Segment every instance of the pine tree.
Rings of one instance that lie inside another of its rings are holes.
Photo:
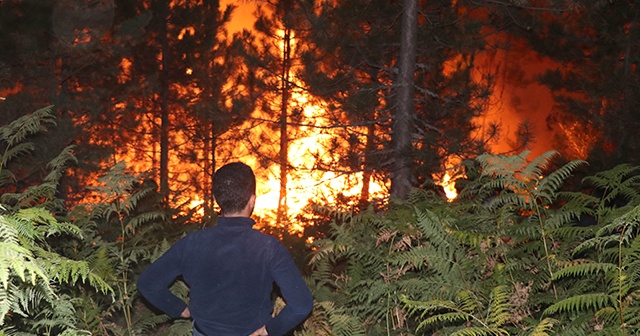
[[[303,107],[294,98],[294,93],[300,94],[302,82],[295,76],[300,66],[299,54],[304,47],[305,35],[297,1],[286,0],[260,2],[256,15],[257,19],[254,26],[255,36],[251,36],[247,31],[245,50],[247,55],[249,71],[256,72],[256,89],[259,96],[258,111],[263,115],[257,118],[266,126],[259,136],[259,143],[250,142],[250,147],[265,166],[275,163],[278,167],[279,193],[276,220],[282,224],[288,217],[287,192],[289,187],[288,182],[291,178],[290,143],[301,136],[300,128],[295,126],[304,120]]]
[[[350,147],[342,157],[350,158],[355,156],[358,160],[342,161],[340,168],[355,171],[377,171],[384,174],[387,180],[397,170],[391,163],[408,158],[411,163],[411,185],[415,187],[430,183],[433,173],[442,173],[446,161],[451,155],[463,156],[482,151],[485,139],[477,134],[472,119],[480,114],[488,97],[490,82],[477,83],[472,77],[474,54],[483,47],[483,40],[472,37],[479,33],[479,20],[468,14],[471,10],[465,3],[444,1],[420,3],[418,10],[415,67],[411,79],[414,87],[412,116],[410,129],[396,130],[390,135],[395,118],[393,112],[401,104],[399,78],[402,5],[398,2],[383,3],[368,1],[339,1],[332,3],[308,1],[306,5],[312,24],[310,41],[314,44],[305,56],[305,78],[313,93],[331,102],[336,110],[344,111],[343,115],[336,118],[336,122],[344,125],[344,138],[349,139]],[[397,132],[406,132],[412,146],[392,149],[391,142]]]
[[[1,29],[6,37],[0,52],[0,62],[5,70],[0,90],[8,93],[2,95],[7,99],[0,104],[3,124],[27,113],[44,104],[55,104],[57,127],[49,131],[56,135],[34,142],[48,150],[38,150],[30,163],[18,177],[27,186],[42,177],[43,166],[57,153],[70,144],[76,144],[75,152],[84,170],[64,179],[65,186],[60,191],[65,194],[72,190],[78,190],[77,182],[97,169],[109,152],[102,141],[88,141],[92,125],[106,115],[111,106],[110,94],[106,88],[116,86],[118,65],[121,57],[116,56],[124,50],[109,44],[112,39],[129,37],[130,31],[111,31],[112,26],[117,26],[122,22],[115,16],[113,2],[101,2],[95,6],[84,7],[73,1],[55,1],[21,2],[12,1],[0,3]]]
[[[184,26],[191,25],[195,27],[193,34],[186,34],[179,44],[180,49],[194,51],[184,55],[186,63],[191,66],[187,70],[193,72],[188,76],[190,85],[197,87],[201,91],[190,105],[190,125],[185,132],[188,138],[194,140],[194,146],[202,151],[201,173],[191,183],[196,186],[203,185],[197,191],[205,200],[206,213],[211,213],[213,206],[213,197],[211,179],[217,166],[233,158],[233,147],[224,144],[241,142],[246,135],[246,131],[241,127],[255,107],[253,96],[254,74],[247,70],[241,53],[242,35],[229,36],[225,28],[233,14],[234,7],[230,6],[223,11],[218,6],[218,1],[204,1],[202,5],[194,7],[184,18],[190,21]]]
[[[120,102],[118,111],[127,112],[135,122],[124,128],[122,150],[114,158],[114,162],[124,158],[130,158],[133,169],[139,172],[150,171],[158,183],[169,204],[184,209],[197,197],[207,201],[208,215],[213,205],[210,178],[215,167],[216,156],[227,158],[233,146],[217,146],[222,135],[230,137],[241,137],[233,128],[251,108],[250,98],[242,91],[242,87],[250,87],[251,76],[242,70],[242,61],[225,28],[232,14],[233,7],[222,11],[217,1],[188,1],[173,3],[166,1],[154,1],[149,3],[141,2],[128,5],[131,11],[140,13],[149,19],[146,24],[142,42],[133,47],[131,55],[122,61],[128,64],[123,68],[122,83],[127,89],[120,98],[128,102]],[[186,212],[187,219],[194,213]]]

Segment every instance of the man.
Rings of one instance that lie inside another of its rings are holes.
[[[313,298],[286,248],[274,237],[264,234],[252,228],[255,223],[251,218],[256,198],[256,181],[250,166],[237,162],[222,166],[213,176],[213,193],[222,213],[216,226],[192,233],[181,239],[141,274],[138,280],[138,289],[149,302],[172,317],[193,318],[194,336],[245,335],[282,335],[291,330],[308,316],[312,308]],[[180,275],[190,289],[188,305],[170,292],[169,287]],[[273,305],[271,295],[274,282],[278,286],[287,306],[276,316],[272,317]]]

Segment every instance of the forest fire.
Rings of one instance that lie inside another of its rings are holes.
[[[328,167],[341,159],[338,152],[329,150],[332,144],[344,148],[349,146],[348,142],[340,139],[324,118],[326,112],[319,99],[311,99],[300,89],[292,87],[287,109],[298,114],[296,123],[302,126],[289,127],[288,134],[286,191],[282,191],[281,162],[265,161],[261,156],[278,157],[278,132],[274,133],[268,122],[255,122],[259,120],[267,121],[274,118],[258,110],[239,128],[247,130],[247,140],[255,145],[247,147],[234,142],[222,142],[217,144],[218,150],[232,153],[235,158],[246,162],[253,166],[258,175],[259,185],[256,214],[268,222],[276,221],[276,210],[284,209],[286,217],[301,215],[304,207],[312,201],[330,205],[350,199],[344,206],[354,206],[362,189],[363,173],[336,173],[317,168]],[[551,136],[544,124],[553,102],[549,93],[534,81],[536,75],[554,65],[539,58],[521,42],[504,36],[492,35],[492,44],[503,43],[507,40],[518,47],[508,52],[490,50],[475,56],[476,80],[481,83],[489,74],[497,79],[488,111],[476,120],[478,124],[495,123],[503,124],[500,139],[491,145],[492,151],[499,153],[520,150],[517,135],[521,121],[527,121],[535,123],[536,142],[529,145],[538,155],[551,147]],[[176,195],[172,202],[175,206],[190,209],[199,215],[204,215],[206,207],[213,208],[210,191],[195,186],[207,184],[211,177],[202,169],[205,165],[185,162],[210,161],[214,156],[204,147],[196,148],[189,154],[192,158],[185,161],[177,149],[181,144],[190,142],[192,137],[189,131],[172,132],[170,143],[176,148],[169,151],[171,189]],[[135,172],[149,171],[160,158],[160,148],[156,140],[148,138],[149,147],[121,149],[114,156],[114,161],[126,160]],[[232,30],[251,29],[245,24],[253,21],[254,3],[238,4],[230,2],[240,7],[231,24]],[[449,201],[456,197],[454,169],[457,163],[450,159],[443,176],[433,179],[443,187]],[[203,88],[175,83],[169,86],[175,97],[187,101],[197,101]],[[373,180],[368,187],[370,198],[386,197],[389,187]],[[121,72],[119,82],[124,83],[131,79],[132,60],[123,58],[120,64]],[[177,40],[183,41],[196,34],[196,27],[177,28]],[[144,121],[137,130],[141,134],[162,122],[157,116]],[[284,32],[280,30],[278,45],[281,53],[284,49]],[[189,76],[194,75],[194,69],[186,66],[183,73]],[[289,48],[295,50],[296,39],[292,34]],[[170,126],[183,123],[170,117]],[[450,61],[449,66],[454,67],[459,60],[455,58]],[[114,107],[125,110],[125,103],[119,103]],[[272,104],[281,98],[274,96]],[[584,148],[577,152],[585,153]]]
[[[286,195],[286,208],[290,214],[303,216],[303,208],[311,202],[316,202],[330,206],[337,204],[338,198],[353,199],[346,203],[341,203],[342,206],[354,206],[362,190],[362,173],[338,173],[319,169],[315,167],[328,166],[340,159],[339,153],[326,150],[337,139],[325,118],[326,112],[319,103],[310,103],[307,93],[294,89],[291,98],[292,109],[301,111],[299,125],[295,131],[298,135],[295,139],[291,139],[288,149],[288,164],[290,165]],[[261,177],[258,183],[258,196],[256,204],[256,213],[261,217],[271,218],[275,209],[279,206],[278,202],[281,185],[278,165],[270,165],[260,174],[260,169],[256,170]],[[370,197],[385,197],[388,187],[372,181],[368,186]],[[262,127],[253,128],[249,137],[258,141],[269,130]],[[244,154],[247,161],[257,165],[257,157],[252,157],[250,149],[246,148]],[[293,223],[296,231],[302,228]],[[257,119],[266,117],[258,114]],[[341,146],[349,146],[345,141]]]
[[[165,22],[164,29],[175,44],[168,48],[158,36],[149,36],[155,63],[146,78],[135,72],[148,64],[138,64],[134,56],[126,53],[118,58],[117,84],[123,87],[131,86],[141,90],[135,99],[110,98],[114,122],[107,121],[99,127],[91,125],[87,115],[79,113],[72,116],[78,125],[86,125],[88,132],[99,135],[87,140],[90,144],[107,147],[116,140],[124,146],[114,148],[109,164],[125,160],[134,172],[147,172],[156,178],[163,155],[167,155],[169,189],[173,195],[170,203],[174,206],[204,214],[214,206],[208,185],[215,166],[233,159],[248,162],[258,174],[260,190],[256,211],[259,216],[271,220],[277,208],[284,208],[286,217],[299,215],[307,204],[317,202],[354,206],[365,188],[369,198],[385,198],[391,186],[385,179],[367,180],[362,170],[363,165],[331,171],[350,146],[349,139],[339,132],[341,128],[351,127],[358,143],[365,143],[363,126],[338,126],[325,118],[327,110],[320,98],[308,96],[293,83],[287,108],[290,115],[285,121],[287,131],[274,127],[283,120],[259,111],[239,118],[242,124],[217,120],[214,114],[224,110],[236,96],[210,93],[211,86],[220,85],[222,91],[243,90],[243,84],[231,89],[228,84],[215,83],[208,71],[225,62],[222,55],[208,55],[205,49],[189,54],[179,48],[194,43],[195,36],[203,33],[203,26]],[[502,124],[500,135],[489,144],[491,151],[497,153],[514,153],[530,148],[534,157],[558,145],[553,142],[561,140],[569,157],[584,159],[603,134],[582,122],[565,119],[555,123],[553,131],[547,124],[550,114],[557,108],[552,91],[536,81],[546,70],[561,69],[563,65],[539,55],[522,39],[504,33],[484,32],[489,46],[473,55],[474,80],[479,84],[491,77],[493,84],[489,104],[484,112],[474,119],[480,133],[485,132],[489,124]],[[228,27],[230,34],[253,29],[255,2],[221,1],[220,6],[234,5],[236,9]],[[445,189],[448,200],[456,197],[454,168],[456,164],[448,162],[442,174],[432,178]],[[76,38],[70,40],[73,46],[101,42],[96,33],[83,27],[71,31]],[[74,94],[92,95],[91,86],[65,78],[59,88]],[[280,148],[277,139],[281,133],[290,137],[285,162],[276,160]],[[530,143],[522,144],[521,139],[523,122],[528,122],[535,137]],[[0,90],[0,96],[5,97],[22,91],[21,82],[12,88]],[[445,66],[445,76],[452,71],[458,59],[454,55]],[[181,68],[173,70],[164,66],[172,58]],[[183,4],[173,0],[168,7],[178,11]],[[54,59],[58,71],[66,66],[62,59]],[[284,194],[281,170],[284,166],[287,181]],[[240,130],[237,135],[224,133],[233,126]],[[274,44],[284,53],[285,45],[281,39]],[[206,68],[198,64],[205,56],[210,57]],[[288,48],[296,48],[293,32]],[[141,28],[153,19],[142,17]],[[165,135],[168,145],[162,145],[158,139]],[[105,40],[116,37],[104,33],[99,35]],[[276,96],[270,103],[276,106],[281,98]],[[122,124],[128,127],[126,136],[120,130]],[[165,80],[171,70],[175,81]],[[135,115],[135,122],[127,123],[130,115]],[[495,45],[509,45],[509,48],[494,48]],[[158,87],[164,87],[165,92],[153,91]],[[109,8],[106,18],[113,21]],[[166,117],[161,116],[157,110],[164,110]],[[379,81],[388,85],[388,77]],[[249,144],[240,143],[238,139],[246,140]],[[152,79],[159,82],[149,84]]]
[[[639,174],[640,124],[640,12],[637,0],[541,1],[211,0],[0,0],[0,153],[0,282],[0,333],[37,335],[272,334],[334,335],[501,334],[634,334],[640,332],[640,289]],[[213,175],[218,170],[229,203],[216,192],[228,216],[221,217],[213,197]],[[257,198],[252,215],[253,197],[251,172],[256,173]],[[262,311],[249,325],[243,311]]]

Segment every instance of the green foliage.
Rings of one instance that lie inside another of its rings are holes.
[[[4,170],[1,176],[0,185],[3,185],[9,181],[10,172],[5,171],[7,164],[14,159],[27,154],[34,150],[34,144],[26,140],[35,134],[46,130],[46,125],[55,125],[55,119],[52,113],[52,106],[48,106],[32,113],[21,117],[15,120],[7,125],[0,127],[0,141],[2,145],[2,155],[0,159],[0,169]]]
[[[136,301],[138,296],[134,285],[137,272],[170,246],[166,240],[179,236],[184,229],[169,226],[154,185],[126,171],[124,164],[119,164],[97,181],[94,197],[98,200],[97,204],[77,206],[68,211],[62,200],[56,199],[59,183],[69,164],[76,163],[72,147],[68,147],[48,163],[48,172],[40,182],[19,190],[13,186],[14,179],[3,179],[0,188],[16,192],[5,192],[0,199],[0,331],[8,335],[18,334],[57,335],[86,335],[90,334],[115,335],[153,334],[168,318],[150,311]],[[54,124],[50,106],[0,128],[0,142],[3,146],[2,176],[12,176],[7,167],[19,156],[34,148],[29,142],[29,137],[44,130],[44,125]],[[134,309],[140,313],[134,317]]]
[[[170,246],[170,242],[180,237],[188,228],[175,225],[169,221],[166,213],[160,206],[162,199],[156,189],[156,184],[140,175],[134,174],[127,170],[124,163],[120,162],[98,179],[96,185],[90,187],[95,191],[96,204],[80,206],[73,209],[70,214],[82,229],[87,240],[68,242],[74,251],[82,251],[92,263],[93,267],[100,270],[114,289],[115,301],[83,291],[76,293],[82,300],[81,312],[85,322],[93,333],[113,335],[159,334],[167,327],[172,335],[182,334],[186,328],[181,321],[175,321],[174,325],[166,326],[169,319],[166,315],[158,315],[146,308],[140,301],[135,284],[138,275],[146,265],[160,256]]]
[[[455,201],[448,202],[430,191],[414,190],[406,202],[394,202],[384,211],[371,208],[359,213],[335,211],[318,207],[316,219],[329,220],[313,243],[308,282],[316,301],[314,311],[296,335],[628,335],[640,333],[640,237],[640,199],[637,167],[622,165],[583,179],[589,192],[567,191],[564,184],[583,161],[572,161],[553,169],[555,151],[530,160],[527,152],[514,156],[478,156],[478,170]],[[72,335],[96,334],[105,335],[188,335],[192,331],[188,320],[171,321],[167,316],[154,314],[140,301],[134,284],[137,274],[190,228],[172,225],[153,182],[128,171],[124,163],[118,163],[92,186],[94,203],[66,209],[63,202],[56,198],[59,181],[68,165],[76,162],[70,146],[48,164],[48,174],[37,184],[4,193],[0,199],[0,319],[3,334]],[[51,117],[47,109],[29,118],[1,129],[5,148],[3,172],[7,170],[21,145]],[[188,300],[186,286],[177,281],[173,290]],[[12,187],[13,179],[2,180],[4,188]],[[585,216],[593,220],[585,224],[580,222]]]
[[[58,218],[51,211],[59,208],[61,202],[55,198],[56,189],[63,170],[73,159],[71,148],[67,148],[49,163],[49,172],[40,185],[29,186],[23,192],[3,194],[0,209],[0,299],[0,326],[5,334],[12,334],[22,331],[27,331],[40,335],[62,334],[67,335],[89,334],[80,326],[76,312],[77,299],[67,294],[65,289],[71,287],[82,287],[94,293],[99,293],[110,298],[114,293],[112,287],[91,267],[88,261],[69,257],[56,251],[54,241],[63,237],[74,239],[83,239],[82,231],[78,226]],[[11,161],[32,151],[35,147],[28,141],[29,137],[45,130],[44,126],[54,124],[51,106],[20,118],[9,124],[0,128],[0,140],[4,151],[2,156],[0,169],[1,173],[0,187],[5,188],[12,186],[13,179],[7,177],[13,176],[8,167]]]
[[[314,315],[305,333],[315,325],[322,330],[337,330],[356,320],[368,335],[396,334],[461,335],[629,335],[638,333],[640,308],[637,304],[640,263],[638,188],[636,167],[621,166],[585,179],[589,192],[567,191],[564,184],[584,161],[571,161],[552,170],[557,153],[549,152],[530,160],[525,152],[515,156],[482,155],[478,158],[479,170],[454,202],[448,203],[428,192],[415,190],[405,203],[393,204],[383,213],[363,212],[355,215],[335,213],[326,239],[317,241],[310,261],[314,270],[310,282],[317,300],[346,316],[341,320],[331,320],[326,316]],[[594,219],[584,225],[580,221],[586,216]]]

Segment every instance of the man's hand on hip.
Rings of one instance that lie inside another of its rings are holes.
[[[268,334],[267,329],[266,331],[266,326],[262,326],[262,327],[258,329],[249,335],[250,336],[267,336]]]

